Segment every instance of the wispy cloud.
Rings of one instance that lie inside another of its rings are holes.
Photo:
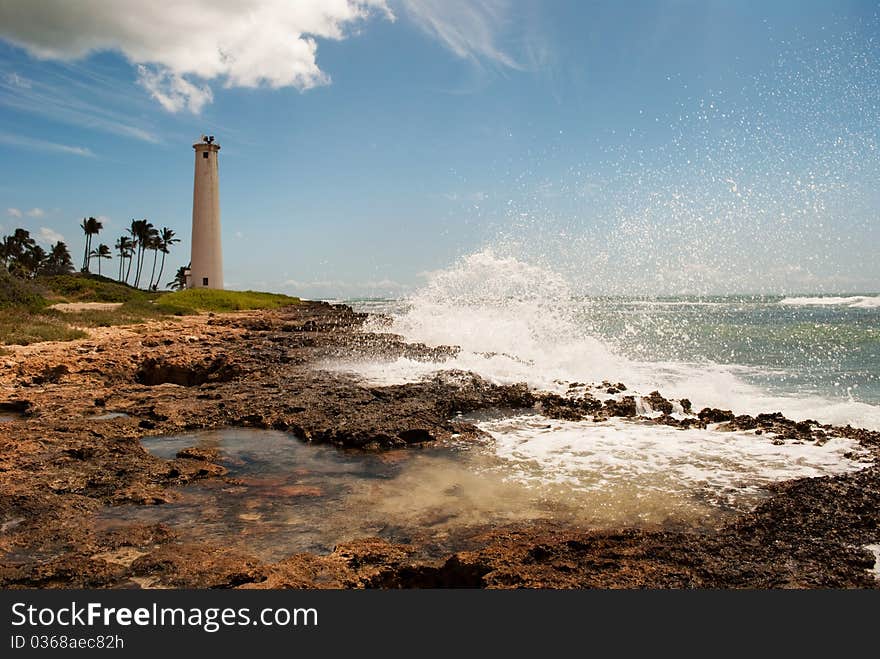
[[[24,89],[28,89],[32,87],[32,85],[30,81],[20,76],[15,72],[10,72],[5,75],[5,78],[8,84]]]
[[[510,3],[505,0],[400,0],[406,14],[419,28],[442,44],[458,57],[476,62],[487,62],[513,69],[523,69],[522,65],[506,52],[499,43],[500,34],[509,14]]]
[[[33,150],[61,153],[86,157],[94,157],[95,155],[91,150],[85,147],[68,145],[27,137],[0,133],[0,144],[4,144],[16,147]],[[30,215],[34,211],[38,211],[42,213],[41,209],[31,209],[27,214],[33,217],[37,217],[40,215]],[[19,213],[18,217],[22,217]]]
[[[21,218],[23,214],[21,210],[17,208],[11,207],[7,209],[7,215],[14,218]]]
[[[50,245],[60,241],[64,243],[65,239],[64,236],[51,228],[45,227],[40,227],[37,237],[37,241]]]
[[[153,143],[159,142],[159,138],[151,131],[131,122],[129,115],[133,113],[114,108],[131,108],[131,100],[119,89],[123,85],[118,81],[106,80],[75,65],[60,64],[54,65],[44,64],[41,71],[43,79],[30,81],[26,87],[10,81],[10,73],[0,77],[0,104],[29,115],[38,115],[55,121]]]
[[[42,208],[36,207],[30,209],[26,211],[26,215],[33,218],[43,217],[46,213]]]

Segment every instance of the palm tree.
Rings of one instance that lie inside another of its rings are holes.
[[[3,264],[7,269],[10,265],[10,262],[14,261],[18,247],[15,236],[11,235],[6,235],[0,243],[0,258],[2,258]]]
[[[57,241],[51,248],[45,263],[44,270],[47,274],[66,274],[74,270],[74,268],[69,250],[66,244],[61,241]]]
[[[126,259],[130,259],[134,251],[134,243],[129,237],[122,235],[116,242],[114,247],[119,251],[120,263],[119,261],[118,281],[123,281],[123,272]]]
[[[187,271],[189,271],[190,265],[179,267],[175,275],[174,279],[165,285],[173,290],[182,290],[186,288]]]
[[[174,237],[175,233],[171,228],[163,227],[160,234],[158,248],[162,253],[161,263],[159,273],[155,280],[155,285],[152,281],[152,276],[151,279],[151,289],[157,287],[161,279],[166,256],[170,251],[172,245],[180,242],[180,240]]]
[[[97,248],[90,253],[90,258],[94,257],[98,259],[99,276],[101,276],[101,261],[104,259],[108,259],[112,258],[112,254],[110,249],[107,245],[103,244],[99,244]]]
[[[84,255],[83,260],[82,271],[86,271],[89,251],[90,231],[89,223],[87,218],[83,218],[80,227],[84,232],[85,236]]]
[[[156,241],[159,237],[159,231],[154,227],[152,222],[148,222],[144,228],[144,233],[141,237],[141,261],[139,265],[137,277],[133,285],[140,287],[141,277],[143,273],[145,265],[147,261],[147,249],[156,250]],[[154,265],[156,261],[154,257],[153,261]]]
[[[138,253],[139,244],[138,241],[138,236],[140,232],[140,224],[146,220],[133,220],[128,231],[131,238],[131,253],[129,257],[129,262],[126,271],[124,283],[128,283],[131,269],[135,253]]]
[[[18,227],[14,232],[12,237],[16,246],[14,251],[19,254],[32,249],[37,245],[34,239],[30,237],[29,231]]]
[[[92,255],[91,251],[91,244],[92,236],[97,234],[103,229],[103,224],[94,217],[87,218],[84,218],[80,226],[83,230],[86,237],[83,265],[82,269],[85,273],[89,270],[90,260]]]
[[[4,242],[6,243],[5,254],[8,261],[8,267],[9,271],[19,276],[26,277],[30,276],[33,272],[32,267],[35,261],[34,257],[39,256],[38,249],[45,257],[45,253],[37,246],[35,240],[30,237],[29,231],[22,228],[17,228],[14,232],[12,236],[8,236]]]
[[[148,285],[148,290],[151,290],[153,286],[153,280],[155,276],[155,269],[157,262],[157,258],[160,247],[161,237],[157,229],[150,237],[150,241],[147,248],[153,251],[154,255],[150,277]]]
[[[134,286],[138,286],[143,263],[143,257],[148,245],[151,230],[155,231],[151,223],[144,219],[139,220],[132,220],[129,232],[132,237],[137,258],[137,262],[135,266],[135,277]],[[126,283],[128,280],[128,272],[126,278]]]
[[[152,249],[152,246],[159,233],[151,223],[145,219],[139,221],[138,228],[139,232],[138,237],[139,249],[138,262],[136,270],[136,275],[134,284],[136,288],[140,286],[139,285],[145,260],[145,253],[147,249]]]
[[[22,274],[28,278],[34,278],[44,266],[46,261],[47,256],[45,250],[38,245],[34,244],[23,255],[20,261],[23,270]]]

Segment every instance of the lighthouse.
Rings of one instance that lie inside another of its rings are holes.
[[[190,275],[187,287],[219,289],[223,289],[222,249],[220,219],[218,167],[218,153],[221,146],[214,141],[214,136],[202,136],[202,140],[192,145],[195,151],[194,184],[192,218]]]

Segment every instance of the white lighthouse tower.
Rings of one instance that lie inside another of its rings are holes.
[[[214,142],[214,136],[202,136],[202,141],[194,144],[195,156],[191,243],[191,260],[188,287],[223,289],[222,249],[220,219],[218,167],[218,153],[221,147]]]

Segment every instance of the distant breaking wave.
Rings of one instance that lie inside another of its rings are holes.
[[[822,305],[845,306],[852,308],[880,308],[880,296],[859,296],[837,297],[828,296],[824,297],[787,297],[780,301],[778,304],[792,306]]]

